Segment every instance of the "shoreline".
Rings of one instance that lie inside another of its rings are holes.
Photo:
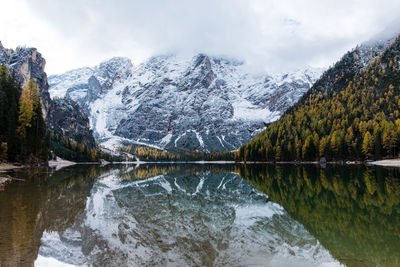
[[[371,166],[394,167],[400,167],[400,159],[387,159],[372,161],[329,161],[325,163],[321,163],[318,161],[245,161],[228,161],[224,160],[218,161],[132,161],[110,162],[105,163],[97,162],[75,162],[57,158],[57,160],[52,160],[48,161],[48,167],[53,168],[57,170],[67,167],[77,165],[97,165],[102,166],[111,164],[122,165],[163,164],[197,164],[201,165],[208,164],[229,164],[260,165],[264,164],[279,165],[286,165],[284,164],[293,165],[362,165]],[[30,168],[30,166],[23,165],[11,163],[0,163],[0,173],[4,173],[15,170],[20,169]]]
[[[16,165],[12,163],[0,163],[0,187],[1,187],[7,183],[17,179],[14,178],[6,174],[12,171],[18,169],[22,169],[27,167],[23,165]]]
[[[55,170],[57,171],[61,169],[70,166],[75,165],[78,163],[66,160],[65,160],[57,156],[55,160],[49,160],[48,163],[48,167],[53,168],[57,169]]]
[[[371,166],[372,165],[376,166],[391,167],[400,167],[400,159],[386,159],[384,160],[380,160],[369,162],[366,163],[366,164]]]
[[[14,163],[0,163],[0,173],[2,172],[6,172],[16,169],[20,169],[28,167],[23,165],[22,164],[20,165],[15,165]]]

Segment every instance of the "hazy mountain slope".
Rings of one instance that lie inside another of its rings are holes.
[[[384,39],[372,39],[369,41],[363,43],[347,53],[337,62],[331,67],[326,70],[310,89],[301,98],[294,106],[286,111],[289,112],[298,105],[304,104],[308,100],[310,95],[320,93],[326,94],[326,97],[331,97],[333,94],[343,90],[359,71],[365,68],[374,60],[388,47],[390,43],[394,41],[395,37],[386,36]]]
[[[357,159],[390,157],[397,156],[399,146],[400,130],[399,104],[400,68],[398,60],[400,55],[400,38],[398,37],[389,45],[380,46],[385,49],[380,53],[379,46],[370,59],[369,64],[365,66],[365,58],[362,54],[362,46],[346,54],[335,66],[328,70],[303,98],[278,121],[270,126],[248,144],[242,147],[237,154],[238,158],[248,160],[313,160],[323,156],[329,159]]]

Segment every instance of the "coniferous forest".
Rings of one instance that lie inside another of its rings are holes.
[[[400,49],[400,35],[374,60],[367,66],[357,71],[357,60],[360,54],[358,49],[347,53],[334,67],[325,72],[322,76],[305,95],[276,122],[271,125],[248,144],[242,146],[235,155],[236,160],[253,161],[281,161],[302,160],[306,161],[315,160],[324,157],[328,160],[357,160],[391,158],[398,157],[400,150],[400,67],[399,63]]]
[[[42,114],[38,88],[34,82],[30,80],[27,86],[20,91],[20,86],[10,74],[6,66],[1,64],[0,69],[0,123],[3,127],[0,128],[0,135],[1,149],[0,156],[1,160],[17,161],[22,162],[30,161],[31,162],[40,162],[47,161],[49,153],[49,136]]]

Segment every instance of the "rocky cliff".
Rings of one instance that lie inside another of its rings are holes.
[[[46,62],[42,55],[38,52],[36,48],[17,47],[16,50],[4,48],[0,41],[0,63],[6,64],[10,71],[10,73],[14,73],[15,77],[20,84],[22,88],[26,86],[31,79],[34,80],[37,85],[39,90],[42,108],[43,115],[46,120],[51,105],[51,101],[50,96],[48,90],[48,83],[47,76],[44,70]]]
[[[71,139],[76,141],[80,143],[86,144],[89,148],[94,148],[96,145],[95,141],[93,137],[93,132],[94,131],[90,130],[89,120],[86,114],[82,110],[78,104],[78,103],[70,99],[53,99],[51,105],[51,111],[48,115],[47,121],[50,128],[56,132],[61,133]]]

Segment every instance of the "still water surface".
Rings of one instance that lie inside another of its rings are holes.
[[[0,188],[0,266],[221,266],[400,266],[400,172],[396,169],[329,166],[323,169],[316,166],[284,166],[262,165],[253,166],[217,165],[191,165],[94,166],[75,166],[56,171],[49,169],[22,171],[11,175],[26,180],[12,182]]]

